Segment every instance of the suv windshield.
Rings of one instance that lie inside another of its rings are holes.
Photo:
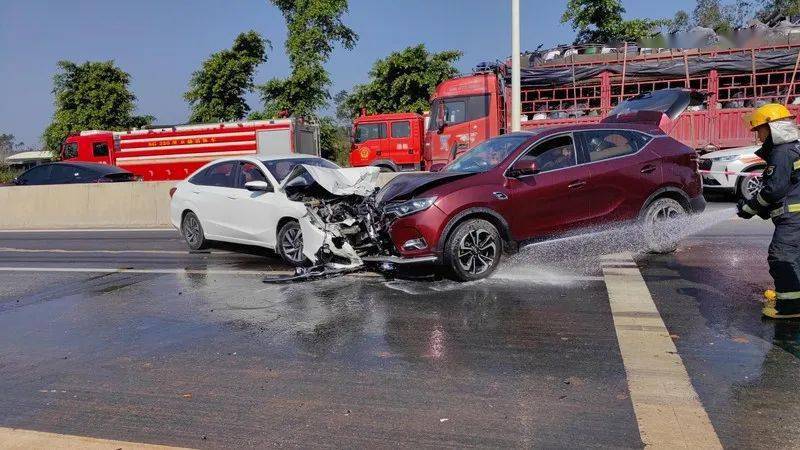
[[[290,173],[295,166],[300,165],[307,165],[333,169],[339,169],[340,167],[333,163],[322,158],[312,157],[310,158],[297,158],[266,160],[262,160],[262,162],[279,183]]]
[[[532,137],[528,134],[516,134],[497,137],[487,140],[470,150],[462,156],[442,169],[443,172],[465,172],[474,173],[485,172],[495,167],[503,161],[524,142]]]

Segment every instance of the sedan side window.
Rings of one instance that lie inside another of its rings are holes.
[[[241,174],[239,178],[239,182],[237,188],[241,189],[245,189],[245,183],[253,181],[261,181],[265,182],[269,184],[268,180],[261,170],[254,164],[250,162],[243,162],[241,166]]]
[[[589,162],[595,162],[636,153],[646,142],[639,138],[631,132],[620,130],[595,130],[580,133],[588,156]]]
[[[537,145],[520,159],[524,161],[535,162],[539,172],[546,172],[573,166],[577,164],[575,147],[571,136],[565,135],[549,139]]]
[[[208,168],[194,176],[189,180],[192,184],[208,186],[225,187],[234,187],[234,178],[236,174],[236,167],[238,162],[234,161],[230,161],[214,165]]]
[[[45,165],[43,166],[35,167],[29,170],[23,174],[18,178],[20,184],[43,184],[48,181],[52,165]]]

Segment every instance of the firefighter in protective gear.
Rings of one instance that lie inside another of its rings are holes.
[[[777,319],[800,318],[800,141],[800,133],[792,115],[786,107],[778,104],[769,104],[756,109],[749,118],[751,130],[757,132],[759,140],[764,144],[755,154],[766,161],[767,166],[763,173],[763,189],[750,201],[739,203],[738,216],[748,219],[756,215],[774,220],[775,229],[768,253],[769,270],[775,284],[775,291],[765,292],[766,302],[762,312],[765,316]]]

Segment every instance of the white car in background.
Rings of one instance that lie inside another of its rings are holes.
[[[743,173],[760,172],[765,168],[765,162],[755,154],[760,146],[748,146],[710,152],[699,157],[699,167],[701,171],[710,171],[711,173],[702,173],[703,187],[706,192],[730,193],[748,200],[754,197],[763,186],[761,176],[742,175]]]
[[[354,250],[346,245],[332,245],[337,224],[327,220],[326,212],[332,210],[342,199],[369,195],[374,190],[379,168],[373,167],[343,169],[326,159],[304,155],[272,155],[222,158],[205,165],[175,187],[171,193],[171,222],[181,233],[192,251],[209,247],[211,241],[217,241],[258,246],[274,250],[290,265],[299,266],[316,262],[319,249],[324,248],[345,259],[360,262]]]

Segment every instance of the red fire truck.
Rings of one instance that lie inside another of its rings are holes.
[[[368,166],[368,165],[380,167],[384,171],[421,170],[421,162],[423,139],[425,132],[425,119],[422,115],[411,113],[392,113],[388,114],[363,115],[354,120],[353,131],[349,162],[352,167]]]
[[[157,180],[181,180],[211,160],[223,157],[241,155],[260,155],[290,153],[320,154],[318,125],[305,123],[298,119],[290,118],[271,120],[187,125],[124,131],[85,131],[68,136],[62,146],[62,159],[111,164],[128,170],[148,181]]]

